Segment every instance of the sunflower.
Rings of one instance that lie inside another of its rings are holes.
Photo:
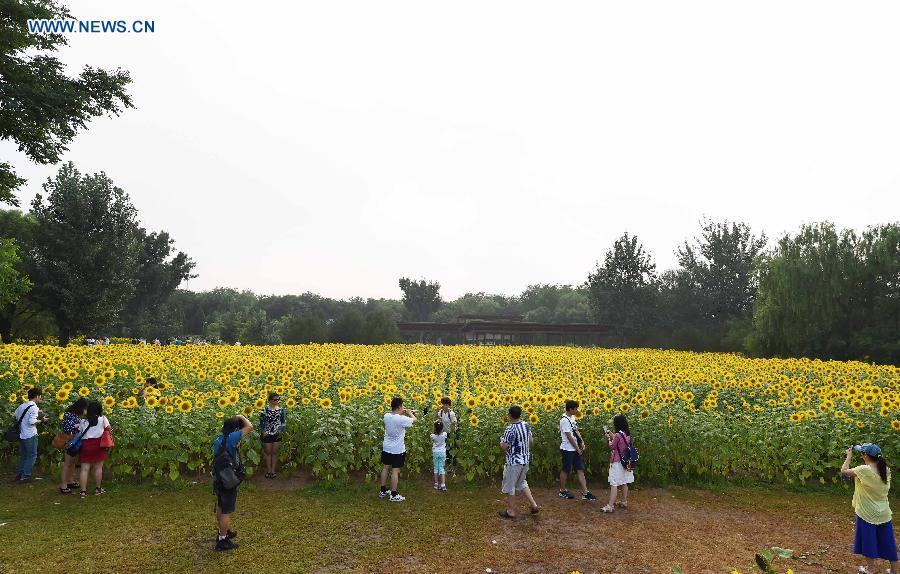
[[[473,414],[472,416],[471,414],[469,421],[471,426],[476,427],[479,425],[479,420],[477,416]]]
[[[165,412],[168,414],[173,414],[174,412],[174,407],[171,405],[166,405],[165,408]]]
[[[114,406],[116,402],[115,397],[111,396],[106,396],[103,401],[103,406],[106,408],[110,408]]]
[[[90,390],[86,387],[82,387],[78,390],[78,394],[82,397],[86,397],[90,394]]]
[[[192,405],[191,401],[183,400],[178,405],[178,410],[182,413],[189,413],[192,409]]]

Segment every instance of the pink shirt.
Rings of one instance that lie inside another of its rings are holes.
[[[621,454],[627,450],[628,444],[620,433],[615,433],[611,444],[610,445],[611,452],[610,459],[610,463],[615,463],[621,461]]]

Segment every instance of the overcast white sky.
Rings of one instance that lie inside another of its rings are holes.
[[[536,282],[580,284],[616,237],[626,230],[638,235],[662,269],[673,266],[675,246],[695,233],[701,216],[744,220],[772,237],[822,218],[855,229],[900,218],[900,2],[563,2],[298,1],[281,3],[72,0],[66,3],[78,19],[154,19],[154,35],[73,35],[61,58],[75,70],[86,64],[130,69],[136,108],[118,118],[95,120],[65,155],[83,171],[105,171],[133,200],[147,229],[166,229],[198,264],[191,290],[227,286],[277,294],[313,291],[329,297],[399,297],[398,276],[422,276],[440,281],[445,299],[473,290],[513,294]],[[30,181],[20,196],[25,206],[56,167],[32,165],[7,142],[0,149]]]

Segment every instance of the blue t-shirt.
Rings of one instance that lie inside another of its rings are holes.
[[[233,460],[237,461],[238,457],[237,450],[237,446],[244,436],[242,430],[238,430],[231,433],[227,436],[226,449]],[[219,450],[223,436],[220,434],[215,440],[213,444],[213,457],[217,454]]]

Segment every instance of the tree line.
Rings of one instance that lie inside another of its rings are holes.
[[[3,341],[56,337],[63,346],[76,334],[168,339],[191,337],[216,341],[261,344],[324,342],[375,344],[401,341],[397,321],[451,322],[466,314],[519,316],[525,321],[551,323],[602,323],[612,328],[611,345],[659,347],[700,351],[741,352],[755,356],[798,356],[900,363],[900,224],[875,225],[862,231],[842,230],[828,222],[803,225],[796,234],[786,234],[771,246],[745,223],[703,220],[697,235],[676,248],[677,268],[661,272],[638,238],[626,232],[614,242],[581,285],[534,285],[513,296],[477,292],[444,302],[438,281],[400,278],[398,299],[361,299],[337,300],[310,293],[298,295],[262,295],[225,288],[196,293],[179,287],[193,276],[194,260],[176,248],[167,231],[148,231],[141,224],[127,194],[102,173],[82,174],[69,162],[44,184],[28,212],[0,209],[0,335]]]

